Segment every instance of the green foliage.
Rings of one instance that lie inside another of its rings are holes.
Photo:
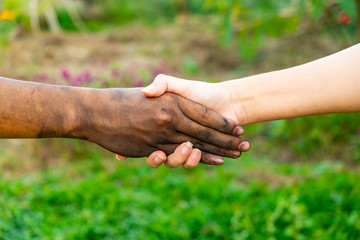
[[[234,35],[238,43],[239,51],[242,57],[246,60],[250,60],[254,59],[256,52],[263,43],[265,36],[272,36],[279,37],[286,33],[295,31],[300,17],[297,15],[293,15],[294,10],[293,8],[289,9],[291,2],[285,1],[253,1],[231,0],[224,1],[212,0],[207,0],[204,6],[209,9],[214,9],[224,16],[221,41],[224,46],[228,45],[233,41]],[[290,10],[290,14],[286,12]]]
[[[324,16],[328,7],[333,4],[325,0],[299,1],[290,1],[268,0],[255,1],[235,0],[205,0],[204,8],[214,10],[223,16],[223,21],[220,38],[222,45],[227,46],[235,40],[239,49],[239,53],[244,60],[250,61],[255,59],[260,48],[263,44],[267,37],[280,37],[286,34],[295,33],[301,21],[308,21],[308,15],[315,21]],[[343,0],[339,0],[339,4],[342,9],[352,17],[353,21],[349,30],[353,31],[351,35],[355,35],[355,20],[358,18],[354,1]]]
[[[360,202],[359,173],[347,171],[340,165],[326,163],[311,165],[278,164],[271,167],[268,163],[258,159],[251,159],[228,163],[226,167],[213,168],[204,166],[191,171],[178,170],[170,171],[166,168],[154,169],[133,163],[119,164],[112,172],[106,172],[101,160],[90,159],[84,163],[70,165],[66,168],[10,181],[2,179],[0,183],[0,239],[24,239],[206,239],[358,239],[360,235]]]
[[[357,20],[359,16],[356,10],[356,6],[355,1],[357,0],[353,1],[343,0],[339,0],[339,3],[341,7],[353,20]]]
[[[120,1],[116,0],[112,0],[108,1],[97,1],[95,7],[100,9],[100,14],[96,16],[96,21],[110,22],[118,24],[123,24],[135,20],[139,20],[150,24],[163,19],[170,19],[174,18],[177,12],[176,5],[179,0],[172,0],[168,1],[158,0],[151,1],[141,0],[137,1],[123,0]]]
[[[7,36],[9,36],[14,30],[16,26],[16,24],[14,22],[10,21],[0,21],[0,47],[1,45],[3,46],[7,44]]]
[[[360,150],[359,146],[360,136],[360,130],[359,126],[360,116],[359,112],[352,114],[335,114],[314,116],[285,120],[273,121],[268,123],[253,125],[248,130],[255,136],[260,136],[264,137],[269,148],[274,149],[278,149],[280,145],[285,149],[289,149],[299,157],[308,158],[316,156],[320,157],[326,155],[331,155],[336,159],[340,156],[344,156],[348,162],[360,162]]]
[[[300,22],[305,21],[316,21],[325,15],[327,11],[334,3],[323,0],[308,0],[294,1],[264,0],[256,1],[234,0],[157,0],[150,1],[144,0],[133,1],[131,0],[109,0],[107,1],[92,1],[77,9],[82,13],[87,29],[96,31],[110,28],[133,21],[140,21],[147,24],[152,24],[171,21],[179,14],[214,14],[222,18],[219,34],[220,43],[224,46],[228,46],[235,41],[238,47],[241,57],[245,60],[251,61],[255,59],[259,50],[268,37],[280,37],[287,34],[296,32]],[[39,0],[39,15],[42,16],[45,9],[53,5],[57,12],[57,16],[60,26],[65,30],[75,31],[79,30],[76,25],[62,5],[52,0]],[[26,1],[12,0],[5,0],[5,7],[16,10],[18,14],[18,21],[23,27],[30,28],[29,18],[29,14]],[[355,36],[355,24],[357,17],[356,7],[354,1],[344,0],[337,0],[339,7],[353,19],[352,23],[347,26],[343,26],[344,32],[350,32],[350,35]]]
[[[192,75],[197,73],[199,71],[199,67],[197,63],[194,60],[190,59],[186,59],[183,65],[183,72],[188,74],[192,74]]]

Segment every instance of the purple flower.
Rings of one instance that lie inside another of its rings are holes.
[[[39,76],[40,80],[46,82],[48,79],[48,75],[43,73],[44,74],[40,74]]]
[[[108,67],[109,63],[109,60],[107,59],[103,59],[105,60],[102,60],[101,66],[105,68]]]
[[[152,70],[152,76],[155,77],[160,74],[162,74],[166,72],[164,68],[158,67],[154,67]]]
[[[144,83],[141,79],[136,79],[138,80],[134,81],[134,87],[141,87],[145,84]]]
[[[64,79],[66,80],[70,80],[71,79],[71,75],[69,71],[68,70],[64,68],[64,69],[61,70],[61,74]]]
[[[118,69],[114,69],[111,71],[111,75],[116,78],[120,76],[120,71]]]
[[[92,82],[93,80],[93,78],[90,71],[86,70],[80,75],[82,75],[84,82]]]
[[[76,86],[81,86],[79,85],[83,84],[84,80],[83,76],[81,74],[77,76],[74,82],[75,87]]]

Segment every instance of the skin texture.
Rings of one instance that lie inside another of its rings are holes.
[[[202,161],[210,164],[214,154],[222,156],[236,157],[240,154],[239,146],[244,140],[233,135],[235,129],[243,129],[235,123],[208,109],[203,106],[172,93],[166,94],[159,98],[148,99],[142,94],[140,89],[99,89],[68,87],[43,84],[0,78],[0,138],[51,138],[55,137],[83,139],[97,144],[112,152],[133,157],[141,157],[146,156],[159,149],[167,154],[173,153],[178,145],[187,141],[193,142],[194,146],[202,150]]]
[[[91,122],[95,122],[94,131],[89,134],[89,140],[99,144],[112,152],[123,153],[127,156],[136,157],[141,157],[159,149],[168,154],[172,153],[179,144],[185,141],[191,141],[196,147],[201,149],[205,152],[230,157],[235,157],[229,150],[238,151],[240,143],[245,140],[232,136],[233,130],[237,126],[234,122],[230,122],[218,114],[202,106],[177,95],[169,93],[159,98],[148,99],[141,93],[140,89],[110,89],[105,91],[104,103],[98,100],[94,104],[94,108]],[[121,136],[114,134],[114,126],[121,130]],[[207,124],[208,129],[201,124]],[[102,111],[97,111],[100,107]],[[108,117],[104,119],[104,115]]]
[[[359,66],[360,54],[360,43],[349,48],[329,56],[298,66],[282,70],[214,84],[186,80],[163,75],[159,75],[152,84],[142,91],[148,97],[157,97],[166,92],[173,92],[203,105],[242,125],[259,122],[320,114],[354,112],[360,111],[360,70]],[[151,165],[158,167],[153,161],[156,155],[162,152],[152,153],[147,161]],[[170,156],[176,159],[184,159],[188,156],[176,152]],[[248,143],[244,143],[244,149],[250,147]]]

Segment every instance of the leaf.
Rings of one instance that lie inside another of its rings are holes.
[[[220,40],[222,45],[224,46],[228,46],[231,44],[233,37],[233,29],[231,21],[231,11],[228,11],[225,16],[223,22],[222,26],[221,27],[221,40]]]
[[[326,5],[326,1],[324,0],[312,0],[312,7],[311,16],[313,19],[317,19],[317,18],[321,17],[321,16],[323,13]]]
[[[339,0],[339,3],[341,7],[352,19],[356,19],[358,18],[356,8],[357,10],[354,0]]]

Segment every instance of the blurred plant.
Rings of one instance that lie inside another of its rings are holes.
[[[275,164],[259,159],[244,159],[240,161],[228,161],[226,165],[215,169],[210,167],[203,166],[188,172],[180,169],[169,172],[167,168],[151,169],[136,161],[129,161],[118,163],[98,156],[94,150],[85,161],[77,161],[55,169],[41,171],[36,174],[22,177],[14,177],[10,180],[0,176],[0,239],[69,239],[177,239],[277,239],[281,240],[294,239],[332,239],[339,240],[360,238],[360,192],[358,171],[344,168],[333,163],[302,164]],[[285,167],[291,172],[285,175],[282,171]]]
[[[75,71],[68,67],[62,67],[59,72],[59,75],[53,76],[40,72],[33,75],[33,81],[55,84],[60,84],[73,86],[92,87],[104,88],[111,87],[141,87],[151,82],[157,75],[162,73],[173,74],[176,72],[176,68],[168,64],[166,60],[161,60],[157,63],[145,66],[140,66],[134,62],[122,67],[118,66],[117,62],[111,62],[107,59],[94,59],[89,62],[88,67],[80,71]]]
[[[313,0],[309,1],[306,0],[294,1],[262,0],[256,1],[234,0],[204,0],[204,9],[212,10],[223,15],[223,20],[220,38],[222,45],[227,46],[232,43],[235,38],[241,55],[246,60],[254,60],[260,47],[262,46],[267,37],[280,37],[288,33],[294,33],[301,22],[305,20],[309,17],[314,21],[319,19],[327,13],[327,9],[337,4],[343,12],[341,16],[342,23],[350,24],[355,30],[355,21],[358,17],[360,10],[359,1],[340,0],[336,1]],[[360,26],[358,26],[358,31],[360,34]],[[355,1],[358,4],[356,9]],[[332,17],[336,19],[337,15]],[[352,24],[351,18],[354,20]]]
[[[181,0],[154,0],[150,1],[146,0],[139,0],[135,1],[129,0],[109,0],[105,1],[95,0],[88,4],[88,11],[84,13],[84,17],[87,21],[90,28],[94,30],[98,30],[110,25],[111,26],[127,23],[131,21],[140,21],[144,24],[150,25],[155,23],[167,21],[174,18],[182,10],[182,6],[185,1]]]
[[[360,11],[360,0],[333,0],[329,1],[321,0],[294,0],[290,1],[266,0],[253,1],[237,0],[171,0],[167,1],[161,0],[148,1],[144,0],[133,1],[129,0],[110,0],[106,1],[92,0],[75,1],[71,0],[31,0],[27,1],[17,0],[5,0],[2,5],[6,9],[15,11],[17,15],[16,22],[22,26],[36,31],[40,29],[42,24],[48,26],[51,31],[58,32],[62,30],[100,30],[133,21],[142,21],[142,23],[151,24],[173,20],[177,15],[200,14],[216,14],[222,18],[219,37],[222,45],[227,46],[235,41],[243,59],[251,61],[255,59],[260,48],[268,37],[280,37],[286,34],[293,33],[297,30],[300,23],[312,21],[312,23],[324,18],[331,18],[327,23],[341,25],[341,34],[347,34],[347,38],[355,36],[356,28],[360,40],[360,25],[358,16]],[[80,8],[87,11],[81,11],[81,17],[79,12]]]
[[[188,58],[188,60],[187,58],[183,64],[183,71],[188,74],[195,74],[199,71],[199,67],[198,63],[197,63],[193,60],[190,58]]]
[[[332,159],[337,159],[341,158],[349,162],[360,162],[360,140],[359,129],[360,113],[352,113],[350,114],[332,114],[326,115],[305,117],[287,120],[274,121],[250,126],[247,130],[255,136],[262,136],[267,141],[262,144],[268,145],[268,149],[278,149],[274,154],[278,155],[280,151],[288,150],[294,156],[309,159],[313,159],[317,157],[322,158],[325,156]],[[278,146],[283,146],[279,151]]]
[[[0,6],[5,9],[4,12],[7,13],[16,13],[16,22],[23,27],[31,29],[33,31],[39,31],[41,28],[41,21],[43,20],[44,24],[53,32],[61,32],[61,19],[58,18],[57,10],[64,9],[68,15],[74,25],[80,30],[84,30],[85,26],[78,12],[78,8],[73,0],[63,0],[59,1],[51,0],[31,0],[27,1],[17,0],[5,0]],[[13,17],[11,20],[15,19]]]
[[[0,13],[0,20],[7,21],[13,20],[14,19],[16,15],[14,11],[11,11],[6,9],[4,10]]]
[[[16,24],[14,21],[10,20],[4,20],[9,16],[1,16],[4,18],[0,19],[0,45],[5,45],[8,43],[7,40],[10,36],[13,36],[16,32]]]

